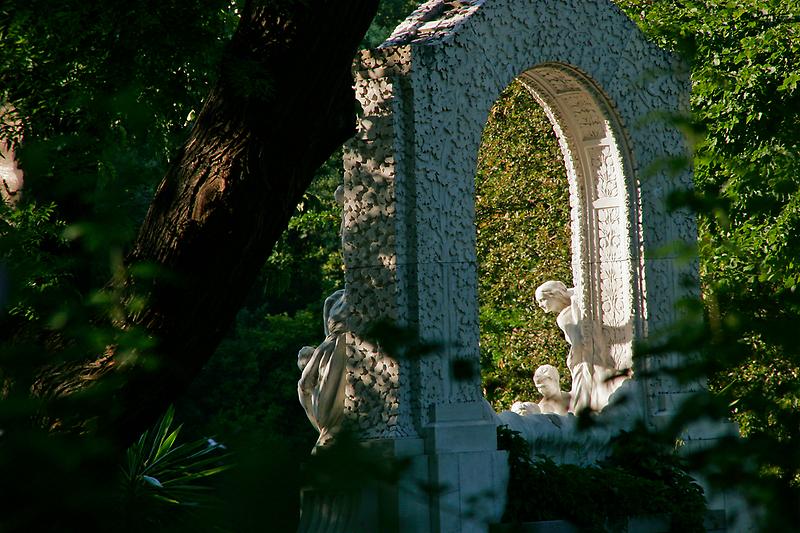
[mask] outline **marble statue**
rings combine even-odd
[[[538,414],[542,412],[538,404],[533,402],[524,402],[518,401],[513,403],[510,409],[513,412],[521,416],[527,416],[533,414]]]
[[[591,348],[585,340],[581,331],[581,313],[580,298],[573,288],[569,289],[562,282],[550,280],[543,283],[536,288],[536,301],[546,313],[557,313],[556,321],[570,347],[567,357],[567,366],[572,376],[572,389],[570,393],[572,398],[568,412],[576,413],[588,408],[599,411],[603,406],[592,398],[593,388],[593,370]]]
[[[551,365],[547,364],[539,367],[536,371],[533,378],[535,386],[543,397],[538,406],[541,413],[553,413],[563,415],[567,414],[571,403],[571,394],[560,390],[560,377],[557,369]]]
[[[557,314],[556,321],[570,347],[566,362],[572,377],[571,404],[568,412],[577,412],[589,406],[591,402],[591,377],[586,370],[587,348],[584,342],[581,330],[581,311],[579,299],[576,295],[574,289],[568,289],[563,282],[550,280],[543,283],[535,290],[535,297],[538,304],[545,312]]]
[[[582,332],[582,313],[579,294],[572,288],[568,289],[563,282],[550,280],[540,285],[535,292],[536,301],[544,311],[557,314],[556,321],[570,347],[567,362],[572,377],[571,400],[569,412],[576,413],[588,408],[597,412],[606,405],[611,391],[607,381],[616,371],[594,363],[591,339],[585,339]]]
[[[563,415],[567,414],[570,404],[571,394],[560,390],[560,379],[558,371],[553,365],[542,365],[536,371],[533,378],[534,383],[537,389],[543,397],[538,403],[517,401],[512,404],[510,411],[522,416],[527,416],[533,414],[544,414],[553,413]]]
[[[298,352],[298,366],[302,372],[298,384],[298,397],[310,422],[320,432],[315,448],[329,444],[341,426],[344,415],[344,398],[346,367],[346,307],[344,289],[335,292],[325,300],[323,312],[325,339],[318,347],[305,346]]]

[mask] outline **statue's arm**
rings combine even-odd
[[[314,354],[306,364],[302,371],[302,373],[297,385],[298,397],[300,403],[313,427],[320,432],[320,428],[314,412],[312,397],[314,389],[318,382],[319,378],[318,360],[319,360],[318,348]]]
[[[571,345],[576,347],[581,345],[583,341],[581,324],[582,322],[582,311],[579,294],[574,292],[574,288],[570,290],[572,293],[569,310],[569,316],[565,326],[565,334],[569,335],[569,340]]]
[[[581,327],[580,329],[579,315],[574,314],[574,309],[571,307],[562,311],[557,318],[557,323],[564,334],[565,338],[570,345],[577,348],[582,342]]]

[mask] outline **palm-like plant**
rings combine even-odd
[[[135,444],[128,449],[126,459],[122,469],[123,494],[127,526],[151,526],[155,524],[165,525],[186,516],[183,511],[196,510],[210,505],[214,500],[211,486],[204,483],[209,478],[233,466],[224,446],[209,438],[203,438],[181,444],[176,444],[182,425],[173,428],[174,409],[171,405],[153,428],[144,432]]]

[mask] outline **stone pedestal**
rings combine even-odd
[[[363,442],[361,453],[372,454],[372,460],[391,462],[398,468],[399,477],[395,479],[368,478],[362,487],[338,490],[304,489],[302,493],[301,520],[298,531],[302,533],[372,531],[391,533],[413,532],[418,533],[482,533],[488,531],[489,524],[500,521],[505,504],[508,475],[507,451],[496,451],[496,426],[490,419],[478,423],[464,419],[468,413],[462,412],[450,419],[440,414],[437,421],[430,429],[430,440],[416,438],[376,439]],[[452,409],[447,409],[447,414],[453,415]]]
[[[482,401],[462,404],[440,404],[432,407],[431,422],[426,431],[426,440],[429,463],[430,482],[436,492],[431,495],[431,532],[444,532],[453,533],[464,532],[485,533],[489,524],[500,521],[504,509],[509,472],[508,461],[508,452],[496,450],[496,437],[497,425],[492,413],[488,414]]]

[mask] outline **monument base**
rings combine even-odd
[[[302,533],[365,531],[431,533],[488,533],[490,524],[500,521],[505,505],[509,471],[508,452],[497,450],[496,425],[481,402],[433,406],[430,427],[425,429],[425,438],[374,439],[360,442],[360,451],[370,460],[353,464],[383,464],[389,468],[381,469],[373,478],[360,471],[357,478],[366,480],[359,486],[348,486],[347,480],[342,480],[342,489],[309,487],[301,493],[301,518],[298,531]],[[397,476],[385,476],[385,472],[394,472]]]

